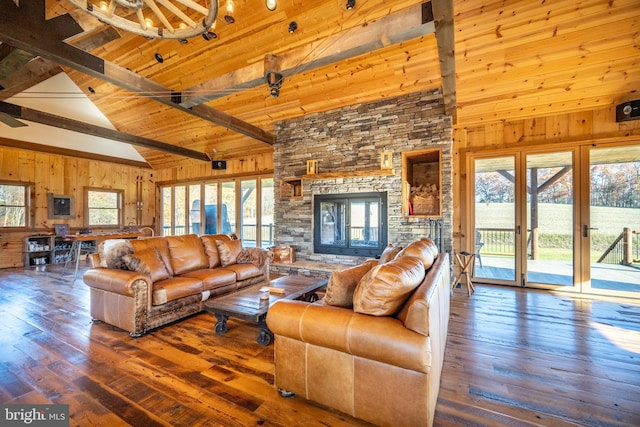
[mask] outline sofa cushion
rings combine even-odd
[[[255,277],[261,276],[263,274],[261,270],[256,266],[252,264],[231,264],[224,267],[225,270],[229,270],[234,272],[236,276],[236,279],[238,282]]]
[[[379,259],[379,264],[383,264],[393,260],[397,255],[403,248],[402,246],[394,246],[393,244],[389,244],[384,250],[381,255]]]
[[[158,249],[154,247],[151,247],[133,254],[127,254],[122,257],[123,261],[126,265],[127,269],[133,271],[150,276],[152,282],[155,282],[169,278],[170,276],[166,267],[160,256]]]
[[[237,259],[242,250],[242,240],[228,240],[230,241],[217,240],[216,243],[218,250],[222,267],[226,267],[237,263]]]
[[[166,267],[170,275],[173,276],[174,274],[171,264],[171,260],[167,241],[165,237],[150,237],[152,238],[136,239],[130,241],[132,245],[135,253],[151,247],[157,248]]]
[[[194,278],[180,276],[176,276],[155,283],[153,284],[152,299],[152,305],[161,305],[174,300],[185,297],[203,293],[203,285],[202,281]]]
[[[360,265],[345,269],[332,272],[327,285],[324,304],[348,308],[353,308],[353,299],[355,288],[364,275],[374,267],[378,263],[375,261],[368,261]]]
[[[128,269],[122,258],[125,255],[133,253],[134,251],[133,247],[129,239],[108,239],[103,242],[102,247],[101,263],[104,263],[103,267],[119,269]]]
[[[429,269],[432,265],[434,261],[435,257],[433,253],[432,246],[432,242],[425,240],[418,240],[411,243],[400,252],[397,256],[397,258],[406,256],[419,258],[422,262],[425,270]]]
[[[205,253],[209,261],[209,268],[213,268],[221,266],[221,263],[217,246],[216,241],[218,240],[227,241],[231,240],[229,236],[225,235],[217,234],[219,235],[201,235],[200,238],[202,242],[205,249]]]
[[[202,281],[204,290],[211,290],[236,283],[236,273],[231,270],[223,268],[215,268],[211,269],[207,268],[208,269],[196,270],[182,274],[181,277],[189,277],[198,279]]]
[[[377,316],[385,316],[394,315],[402,306],[411,294],[420,284],[425,276],[425,270],[422,262],[419,258],[408,256],[403,256],[387,263],[375,267],[365,274],[356,287],[353,302],[355,312]]]
[[[203,245],[199,237],[195,234],[188,234],[179,236],[170,236],[166,238],[171,258],[171,265],[175,276],[191,271],[207,268],[209,264]]]

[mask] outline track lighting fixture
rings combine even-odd
[[[265,4],[268,10],[273,11],[277,8],[277,0],[265,0]]]
[[[346,6],[346,10],[350,10],[354,8],[356,4],[356,0],[347,0]]]
[[[231,0],[227,0],[226,14],[225,14],[224,18],[225,22],[229,23],[230,24],[235,22],[235,19],[233,15],[234,10],[233,1]]]
[[[277,98],[279,96],[279,92],[283,81],[283,75],[277,72],[271,71],[265,72],[265,78],[270,89],[270,93],[273,98]]]
[[[289,23],[289,25],[288,29],[289,33],[294,33],[298,28],[297,22],[293,21]]]

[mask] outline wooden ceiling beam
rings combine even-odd
[[[151,169],[151,167],[148,163],[144,162],[103,155],[82,151],[35,143],[1,137],[0,138],[0,146],[33,151],[43,152],[52,154],[98,161],[120,164],[140,168]]]
[[[272,145],[275,141],[275,136],[251,124],[209,107],[201,106],[196,110],[181,106],[175,92],[153,81],[68,44],[63,41],[83,31],[69,14],[62,15],[50,20],[44,20],[44,0],[34,0],[30,2],[21,2],[19,8],[10,0],[0,0],[0,9],[4,10],[0,18],[0,41],[14,47],[48,59],[86,74],[155,100],[185,113],[191,114],[244,135]],[[33,34],[29,28],[38,27],[41,31]]]
[[[452,117],[453,124],[457,123],[456,106],[457,102],[456,87],[455,51],[454,30],[453,0],[431,0],[434,19],[437,44],[440,67],[440,71],[442,78],[443,97],[445,105],[445,112]]]
[[[359,27],[356,27],[302,47],[277,55],[278,71],[286,77],[342,61],[392,45],[434,33],[436,29],[433,20],[424,22],[423,8],[429,3],[414,6]],[[253,88],[266,84],[264,62],[261,61],[183,90],[181,106],[192,107],[228,95],[230,91]]]
[[[115,130],[92,125],[82,122],[70,119],[4,102],[0,102],[0,113],[4,113],[16,119],[20,119],[67,130],[121,142],[156,150],[185,157],[206,161],[211,160],[207,154],[166,143],[125,133]]]

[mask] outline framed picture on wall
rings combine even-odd
[[[64,236],[69,234],[69,225],[67,224],[55,224],[54,227],[56,236]]]
[[[74,203],[74,196],[70,195],[56,195],[52,193],[48,193],[48,219],[71,219],[75,218]]]

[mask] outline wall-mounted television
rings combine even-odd
[[[75,213],[74,196],[70,195],[56,195],[52,193],[48,193],[48,219],[71,219],[75,218]]]

